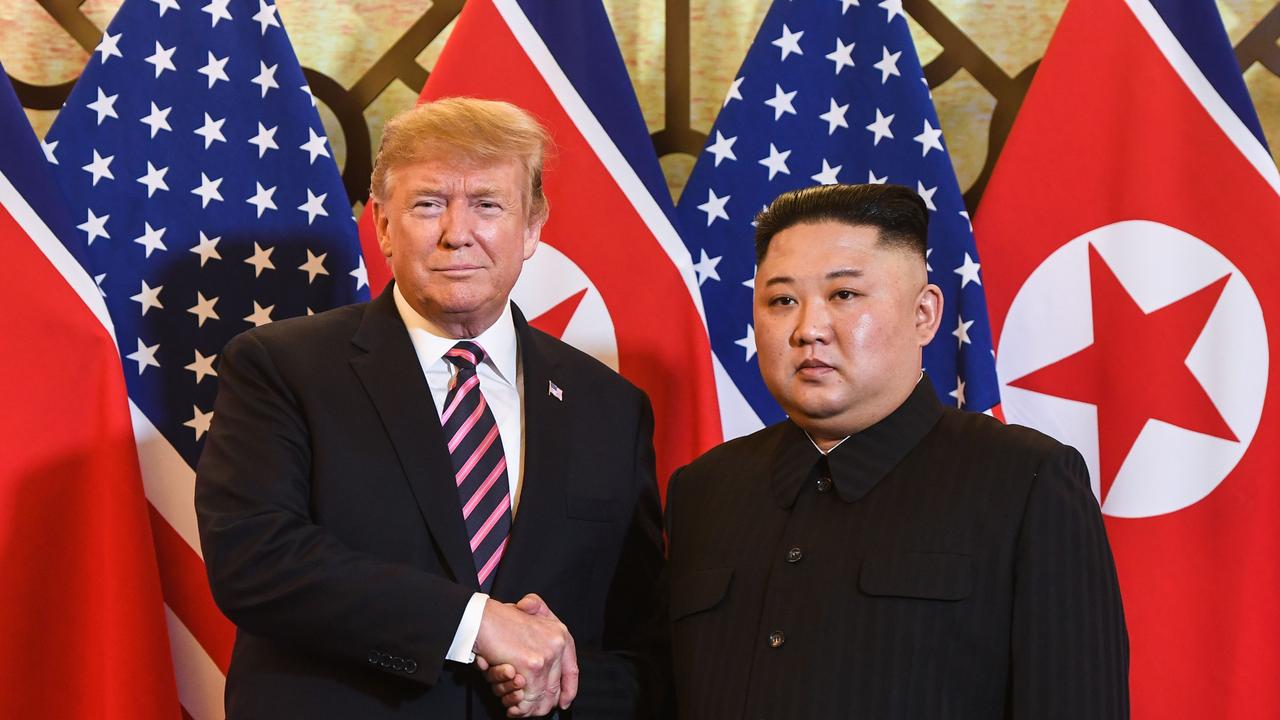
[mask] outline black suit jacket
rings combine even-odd
[[[225,689],[230,718],[477,718],[505,716],[476,669],[444,660],[463,611],[477,584],[445,441],[423,372],[388,288],[377,300],[309,317],[277,322],[243,333],[226,346],[220,361],[215,417],[198,467],[196,497],[201,540],[214,598],[239,629]],[[652,441],[652,413],[646,395],[594,359],[529,326],[517,309],[515,316],[524,382],[524,480],[510,540],[490,595],[511,602],[530,592],[539,593],[574,635],[582,664],[582,693],[573,713],[578,717],[629,715],[637,698],[635,669],[622,653],[638,623],[648,613],[663,559]],[[562,389],[562,401],[549,394],[549,382]]]
[[[1084,462],[1076,451],[1028,428],[1002,425],[989,417],[942,408],[927,377],[897,411],[822,457],[799,427],[788,420],[714,449],[673,476],[668,493],[670,630],[677,700],[682,720],[737,718],[826,718],[951,720],[1106,720],[1128,717],[1127,639],[1114,565]]]

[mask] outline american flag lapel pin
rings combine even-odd
[[[548,381],[548,394],[559,401],[563,402],[563,391],[554,382]]]

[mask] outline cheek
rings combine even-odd
[[[407,214],[395,220],[388,229],[393,252],[404,254],[420,254],[430,250],[433,244],[432,240],[439,235],[435,231],[435,222],[429,219],[416,217],[411,214]]]
[[[874,345],[878,340],[882,330],[872,313],[865,313],[854,317],[849,329],[849,335],[850,341],[854,346],[863,347]]]
[[[891,343],[895,331],[880,315],[873,311],[868,311],[853,315],[845,329],[844,342],[847,352],[851,352],[862,364],[872,361],[883,355],[887,345]]]
[[[753,328],[758,356],[779,356],[785,354],[789,348],[790,327],[784,319],[768,314],[768,310],[756,310],[753,314]]]

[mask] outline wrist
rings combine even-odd
[[[473,646],[473,653],[486,657],[486,652],[492,645],[493,638],[491,637],[496,630],[495,625],[500,622],[499,618],[504,609],[503,604],[486,595],[482,607],[479,626]]]

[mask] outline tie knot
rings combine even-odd
[[[477,343],[463,340],[459,342],[445,354],[445,359],[461,371],[475,371],[477,365],[485,359],[485,352]]]

